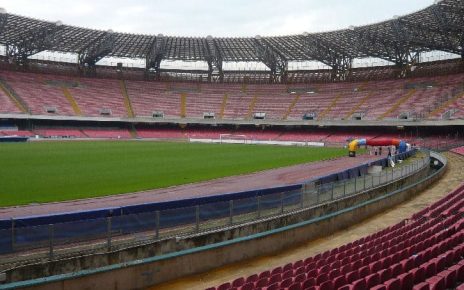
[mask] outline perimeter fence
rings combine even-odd
[[[331,177],[332,183],[327,179],[309,180],[302,184],[235,194],[223,195],[214,198],[196,199],[196,205],[190,200],[178,201],[175,208],[160,204],[155,204],[160,209],[150,210],[154,205],[140,205],[131,211],[131,207],[107,209],[103,212],[88,212],[65,214],[57,216],[59,222],[47,223],[51,217],[32,217],[24,219],[0,221],[0,254],[6,254],[37,249],[46,249],[48,255],[52,258],[56,249],[82,243],[98,243],[109,250],[115,244],[124,243],[129,235],[140,241],[165,239],[228,227],[315,206],[360,193],[365,191],[411,175],[429,165],[430,156],[428,151],[423,151],[414,158],[406,159],[411,153],[393,156],[394,160],[405,160],[394,168],[386,167],[378,173],[367,174],[368,165],[362,166],[355,176],[348,176],[350,171]],[[79,216],[87,218],[78,220]],[[384,160],[379,163],[385,164]]]

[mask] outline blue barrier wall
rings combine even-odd
[[[109,233],[128,234],[156,229],[163,229],[194,224],[198,222],[229,217],[232,210],[234,215],[239,215],[257,212],[258,208],[262,210],[273,209],[302,203],[303,199],[302,189],[306,183],[285,186],[209,196],[173,201],[97,209],[93,210],[42,216],[33,216],[7,220],[0,220],[0,254],[13,252],[16,250],[41,247],[49,245],[51,239],[56,244],[62,244],[73,241],[83,241],[103,238]],[[361,176],[366,173],[369,166],[374,165],[387,166],[387,157],[343,171],[307,181],[316,183],[321,189],[333,187],[331,183]],[[394,157],[395,160],[404,159],[412,155],[415,151],[410,151]],[[109,223],[108,217],[112,217]]]
[[[295,184],[293,185],[239,192],[209,196],[179,200],[163,202],[104,208],[93,210],[38,216],[31,216],[14,219],[14,225],[15,229],[23,227],[39,226],[46,225],[72,222],[86,220],[96,220],[108,217],[115,217],[132,214],[137,214],[156,211],[177,209],[195,206],[197,205],[205,207],[209,204],[214,203],[218,203],[233,200],[238,200],[253,197],[271,195],[275,193],[289,192],[301,189],[304,184]],[[385,168],[388,162],[387,157],[376,161],[360,165],[356,167],[340,172],[316,178],[314,181],[318,184],[324,184],[361,176],[367,173],[368,166],[375,165],[380,165]],[[13,228],[13,219],[4,219],[0,221],[0,230],[6,230]],[[415,153],[415,149],[393,156],[394,160],[403,159],[407,158]],[[213,215],[220,209],[214,209],[211,214]]]

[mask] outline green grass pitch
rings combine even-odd
[[[64,142],[0,143],[0,206],[7,206],[68,200],[93,197],[166,187],[259,171],[267,169],[326,159],[346,155],[346,149],[272,146],[257,145],[203,144],[136,141],[102,141],[98,142],[80,141]]]

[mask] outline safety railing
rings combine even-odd
[[[56,251],[62,251],[74,247],[85,247],[86,244],[93,249],[97,247],[110,250],[114,245],[131,244],[181,236],[219,229],[291,212],[297,210],[313,207],[323,203],[327,203],[338,199],[354,195],[405,177],[429,166],[430,158],[428,151],[421,151],[420,156],[407,160],[393,168],[385,168],[380,172],[341,181],[322,184],[312,181],[307,182],[299,189],[268,194],[251,196],[244,198],[171,209],[78,221],[46,225],[30,226],[15,225],[14,219],[10,230],[0,230],[0,254],[10,254],[15,252],[36,250],[40,249],[42,256],[44,253],[53,259]]]

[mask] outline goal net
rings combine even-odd
[[[228,134],[220,134],[220,143],[242,144],[247,144],[247,142],[249,139],[246,135]]]

